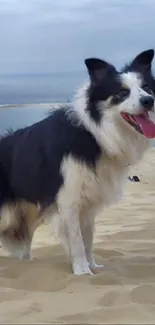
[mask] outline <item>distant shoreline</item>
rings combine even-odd
[[[67,104],[68,105],[72,104],[70,102],[68,103],[69,102],[60,103],[56,102],[58,103],[52,102],[54,103],[40,103],[24,104],[8,104],[0,105],[0,109],[17,108],[21,109],[23,108],[34,109],[32,108],[41,109],[56,108],[56,109]]]

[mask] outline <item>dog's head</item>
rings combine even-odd
[[[155,124],[151,119],[150,121],[149,112],[154,112],[155,100],[155,81],[152,74],[151,67],[154,54],[154,50],[150,49],[141,53],[134,58],[133,61],[119,72],[114,66],[102,60],[95,58],[91,58],[84,60],[90,76],[90,86],[87,93],[88,103],[87,108],[92,119],[99,125],[104,116],[115,116],[115,120],[120,119],[124,126],[142,134],[148,138],[155,138]]]

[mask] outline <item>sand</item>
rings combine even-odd
[[[134,171],[141,179],[141,183],[133,183],[129,181],[121,203],[101,213],[96,219],[96,231],[94,249],[97,262],[106,264],[103,273],[93,276],[86,276],[78,277],[71,274],[71,267],[60,245],[51,234],[51,228],[46,225],[37,230],[33,244],[33,255],[37,260],[22,262],[9,257],[7,252],[0,248],[0,323],[14,323],[18,324],[47,323],[96,324],[100,323],[115,324],[155,323],[155,149],[151,149],[147,154],[142,162]]]

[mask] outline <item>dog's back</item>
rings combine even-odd
[[[95,163],[96,155],[100,154],[100,149],[91,133],[86,130],[83,126],[79,126],[76,120],[75,123],[69,120],[67,114],[67,108],[58,110],[45,119],[31,126],[8,135],[0,140],[0,167],[1,179],[4,180],[0,185],[0,191],[4,197],[8,200],[10,194],[10,200],[13,199],[17,200],[22,199],[29,201],[35,204],[39,202],[44,205],[48,205],[53,202],[60,186],[62,185],[63,181],[60,171],[60,165],[64,156],[70,155],[70,151],[76,157],[85,160],[88,164],[92,165]],[[6,198],[6,190],[8,190],[8,195]]]

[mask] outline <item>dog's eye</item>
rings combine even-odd
[[[113,104],[117,105],[122,102],[126,100],[126,99],[129,95],[130,94],[130,90],[126,88],[121,88],[117,94],[115,95],[114,96],[112,100]]]
[[[122,88],[121,88],[118,94],[119,97],[124,98],[128,96],[130,91],[128,90],[130,89]]]
[[[147,84],[144,84],[142,88],[143,90],[150,94],[152,94],[152,91]]]

